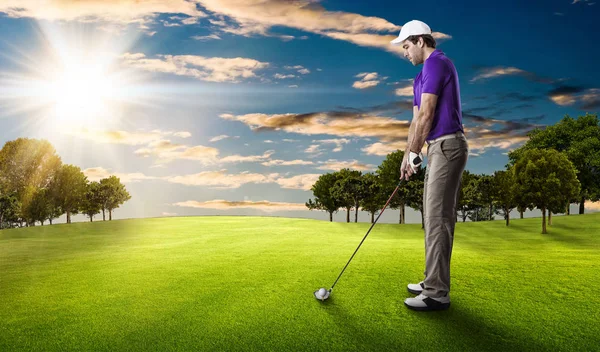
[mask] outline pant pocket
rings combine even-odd
[[[440,141],[440,148],[442,153],[448,162],[456,159],[462,156],[468,152],[467,142],[465,140],[458,138],[451,138],[453,139],[448,139]]]

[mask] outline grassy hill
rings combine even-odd
[[[322,304],[311,295],[318,287],[330,287],[371,224],[335,223],[314,220],[252,217],[192,217],[143,219],[57,225],[0,231],[0,350],[248,350],[304,350],[375,351],[394,350],[476,351],[593,350],[600,346],[600,279],[600,214],[555,216],[546,236],[541,234],[541,219],[513,219],[509,228],[501,221],[457,224],[452,261],[452,307],[446,312],[413,312],[403,306],[407,283],[422,280],[424,264],[424,239],[420,225],[377,224],[336,286],[330,299]]]

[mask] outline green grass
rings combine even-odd
[[[452,307],[446,312],[415,312],[405,308],[406,284],[422,279],[424,263],[423,233],[419,225],[377,224],[336,286],[329,301],[322,303],[313,298],[313,291],[321,287],[329,288],[371,225],[298,219],[247,217],[194,217],[143,219],[57,225],[0,231],[0,351],[25,350],[102,350],[106,351],[147,350],[219,350],[460,351],[582,351],[597,350],[600,345],[600,213],[555,217],[547,235],[541,235],[541,219],[513,220],[509,228],[501,221],[457,224],[452,261]]]

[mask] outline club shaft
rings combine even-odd
[[[383,213],[386,208],[398,190],[402,182],[401,180],[396,187],[394,191],[387,201],[385,205],[369,229],[356,249],[345,266],[344,267],[332,286],[330,290],[333,290],[333,288],[337,283],[340,278],[351,261],[370,232],[371,230],[377,222],[379,218]]]

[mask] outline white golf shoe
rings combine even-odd
[[[445,297],[433,298],[420,294],[413,298],[408,298],[403,302],[408,308],[419,311],[444,310],[449,308],[450,304],[450,298],[448,293]]]
[[[424,290],[424,284],[422,280],[420,283],[416,284],[408,284],[407,288],[410,293],[417,294],[417,295],[422,293],[423,288]]]

